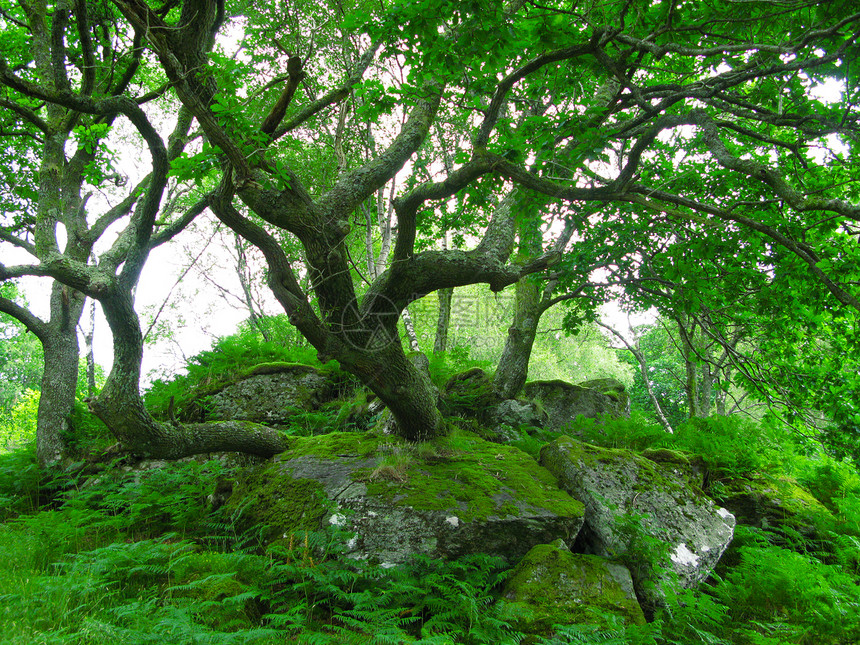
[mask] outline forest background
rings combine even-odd
[[[600,305],[619,297],[625,310],[656,311],[682,358],[682,388],[688,416],[727,411],[727,396],[759,399],[787,423],[823,438],[836,455],[856,451],[860,414],[856,408],[856,208],[852,148],[855,137],[853,52],[857,17],[850,5],[755,3],[752,15],[730,2],[695,9],[672,1],[650,5],[634,2],[540,5],[528,2],[363,6],[289,4],[273,9],[190,1],[179,4],[11,5],[5,8],[2,70],[5,147],[2,310],[39,339],[44,352],[36,435],[42,464],[65,457],[78,378],[78,328],[87,298],[100,303],[112,332],[114,360],[99,392],[90,366],[88,405],[125,447],[143,454],[172,456],[227,446],[270,455],[281,446],[277,435],[244,437],[225,427],[166,427],[149,414],[139,395],[144,342],[181,325],[158,312],[142,322],[133,302],[150,255],[191,236],[216,237],[208,212],[234,234],[231,259],[252,324],[262,333],[261,280],[324,362],[332,358],[367,385],[394,414],[396,433],[415,441],[445,432],[426,370],[403,350],[421,348],[409,311],[437,295],[435,350],[445,349],[452,290],[483,282],[495,293],[513,293],[513,311],[493,377],[498,397],[515,397],[526,379],[540,320],[548,314],[558,335],[588,332]],[[14,282],[29,276],[48,278],[49,306],[31,309]],[[647,377],[650,360],[623,334],[615,334]],[[648,377],[641,379],[659,423],[671,427]],[[132,140],[144,154],[128,154]],[[399,342],[401,318],[408,342]]]

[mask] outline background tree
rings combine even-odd
[[[42,377],[41,347],[37,338],[28,332],[24,326],[11,317],[0,314],[0,416],[7,416],[22,396],[29,390],[38,391]],[[14,283],[5,283],[0,286],[0,293],[15,302],[21,298]]]

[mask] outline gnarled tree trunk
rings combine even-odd
[[[515,310],[513,323],[509,329],[505,345],[496,370],[493,384],[497,394],[504,399],[515,398],[526,382],[530,358],[539,322],[543,311],[541,307],[539,285],[533,278],[526,278],[517,283],[515,294]]]
[[[160,423],[147,411],[140,396],[139,383],[143,344],[138,317],[134,311],[130,291],[117,286],[101,295],[100,301],[114,338],[114,360],[113,367],[99,396],[91,404],[91,409],[107,426],[124,447],[141,456],[171,459],[197,454],[220,451],[239,451],[268,457],[284,450],[287,446],[285,438],[272,428],[252,423],[235,421],[194,424]]]

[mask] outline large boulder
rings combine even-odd
[[[236,421],[249,421],[275,427],[290,425],[296,412],[309,412],[334,399],[340,391],[329,374],[312,366],[287,363],[275,363],[258,366],[239,379],[209,394],[202,403],[202,416],[204,420]]]
[[[578,384],[581,387],[595,390],[607,396],[615,402],[620,414],[629,416],[630,412],[630,398],[623,383],[613,378],[600,378],[582,382]]]
[[[794,480],[788,477],[775,477],[761,474],[747,478],[728,481],[722,487],[720,500],[735,516],[739,523],[760,528],[791,533],[797,532],[808,538],[816,538],[816,526],[827,525],[833,516],[827,508]]]
[[[620,558],[631,566],[637,593],[647,611],[663,604],[668,588],[676,581],[683,588],[693,587],[708,575],[732,539],[735,520],[729,511],[719,508],[696,487],[680,476],[654,462],[628,450],[608,449],[584,443],[563,436],[541,449],[540,463],[558,477],[561,488],[586,505],[585,524],[576,543],[576,549],[587,553]]]
[[[579,414],[587,418],[599,419],[605,415],[618,417],[628,415],[628,401],[625,393],[624,398],[614,395],[616,391],[624,392],[624,386],[620,383],[616,382],[621,389],[608,394],[598,389],[571,384],[557,379],[549,381],[535,381],[525,384],[522,393],[523,398],[536,402],[547,415],[546,430],[565,430]]]
[[[416,553],[448,559],[474,553],[498,555],[515,562],[535,545],[559,539],[572,542],[583,522],[583,505],[558,489],[556,479],[526,454],[512,447],[490,443],[469,433],[460,433],[415,447],[392,437],[353,433],[334,433],[322,436],[292,439],[291,447],[271,463],[252,472],[244,481],[238,482],[228,506],[242,512],[248,523],[270,527],[264,541],[287,543],[309,531],[336,526],[350,536],[346,544],[348,556],[389,565],[401,563]]]
[[[539,545],[532,548],[514,569],[505,586],[502,594],[519,630],[532,634],[549,635],[554,624],[591,624],[606,626],[607,615],[617,617],[625,624],[645,624],[645,618],[634,591],[631,575],[628,569],[599,556],[571,553],[564,543],[558,541],[551,544]]]

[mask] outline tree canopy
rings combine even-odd
[[[264,431],[160,425],[147,414],[138,394],[141,336],[131,294],[152,245],[167,241],[206,208],[266,256],[269,286],[295,326],[321,354],[362,379],[390,409],[400,435],[418,441],[446,432],[428,377],[403,351],[395,326],[408,304],[437,290],[484,282],[494,291],[547,278],[541,291],[521,292],[542,310],[565,299],[602,296],[593,271],[602,266],[613,285],[638,285],[639,305],[669,297],[669,308],[700,318],[750,298],[768,322],[774,338],[786,327],[834,336],[832,351],[856,351],[856,314],[860,310],[855,145],[858,128],[856,53],[860,14],[852,2],[521,1],[291,2],[257,5],[214,0],[3,3],[0,72],[4,167],[1,240],[28,253],[33,261],[0,265],[0,280],[34,273],[57,280],[58,317],[80,293],[100,301],[115,337],[114,369],[92,407],[124,443],[142,452],[172,456],[230,445],[270,455],[282,444]],[[149,172],[100,213],[88,207],[88,193],[122,188],[110,155],[123,139],[145,148]],[[525,305],[511,335],[528,336]],[[122,230],[94,261],[107,230]],[[860,428],[860,413],[851,412],[841,426]],[[857,386],[832,383],[841,398]],[[516,394],[516,377],[504,394]],[[4,311],[28,318],[9,304]]]

